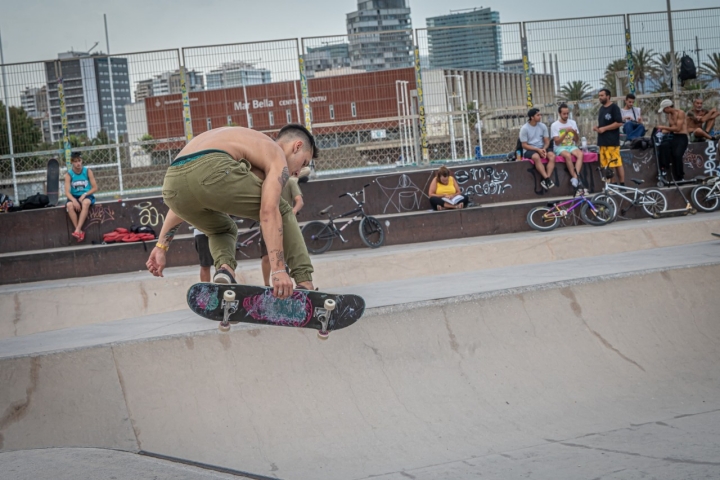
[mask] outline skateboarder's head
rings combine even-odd
[[[285,154],[290,174],[297,177],[301,169],[310,165],[312,159],[317,158],[318,152],[313,135],[303,126],[298,124],[288,124],[279,131],[277,138],[277,142],[283,150]]]
[[[83,160],[81,154],[81,152],[73,152],[71,155],[71,161],[73,169],[79,172],[82,168],[82,164]]]

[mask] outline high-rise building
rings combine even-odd
[[[241,61],[236,61],[228,63],[224,63],[217,69],[211,70],[206,76],[207,90],[271,83],[271,71],[263,68],[258,68],[251,64]]]
[[[138,82],[135,91],[135,101],[138,102],[146,98],[155,96],[181,93],[180,71],[179,69],[172,72],[165,72],[150,79],[146,79]],[[200,91],[205,89],[203,74],[192,69],[191,71],[186,71],[186,88],[190,91]]]
[[[500,23],[500,13],[489,8],[474,8],[451,13],[452,14],[427,18],[427,32],[430,67],[435,68],[495,71],[502,71],[502,39],[500,26],[492,26]],[[441,28],[443,27],[465,27],[463,28]]]
[[[411,11],[404,0],[358,0],[358,10],[347,14],[347,32],[349,36],[349,53],[352,68],[370,71],[411,67],[414,61],[412,25],[410,15]]]
[[[307,53],[303,56],[306,76],[310,78],[314,77],[316,73],[331,70],[344,70],[351,66],[349,54],[349,43],[344,43],[329,44],[318,47],[307,47]]]
[[[48,98],[50,110],[50,127],[51,141],[62,140],[62,128],[58,89],[58,79],[62,77],[68,125],[69,135],[84,135],[90,138],[96,137],[100,130],[104,130],[111,139],[115,137],[115,119],[117,119],[118,135],[123,136],[127,131],[124,105],[131,102],[131,96],[127,58],[113,58],[110,64],[108,58],[99,54],[91,54],[71,51],[59,54],[61,72],[56,70],[56,61],[45,62],[46,77],[48,89]],[[110,89],[110,66],[112,70],[112,93]],[[113,94],[116,112],[113,116]]]

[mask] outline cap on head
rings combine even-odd
[[[533,108],[528,111],[528,118],[532,118],[537,114],[541,111],[540,110],[536,108]]]
[[[665,108],[674,106],[672,100],[668,99],[663,99],[660,105],[660,110],[659,108],[658,113],[663,113]]]

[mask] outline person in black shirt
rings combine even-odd
[[[601,106],[598,115],[598,126],[593,127],[594,131],[598,132],[598,137],[597,144],[600,150],[599,154],[601,166],[605,168],[609,167],[614,169],[620,184],[624,186],[624,170],[620,153],[620,129],[623,125],[622,113],[619,107],[611,101],[611,92],[607,89],[602,89],[599,93],[599,99]]]

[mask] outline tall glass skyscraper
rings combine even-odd
[[[502,46],[501,27],[492,25],[501,23],[499,12],[493,11],[489,8],[481,8],[462,11],[441,16],[427,18],[429,59],[430,67],[435,68],[498,71],[502,71]],[[442,27],[466,27],[464,28],[440,28]]]

